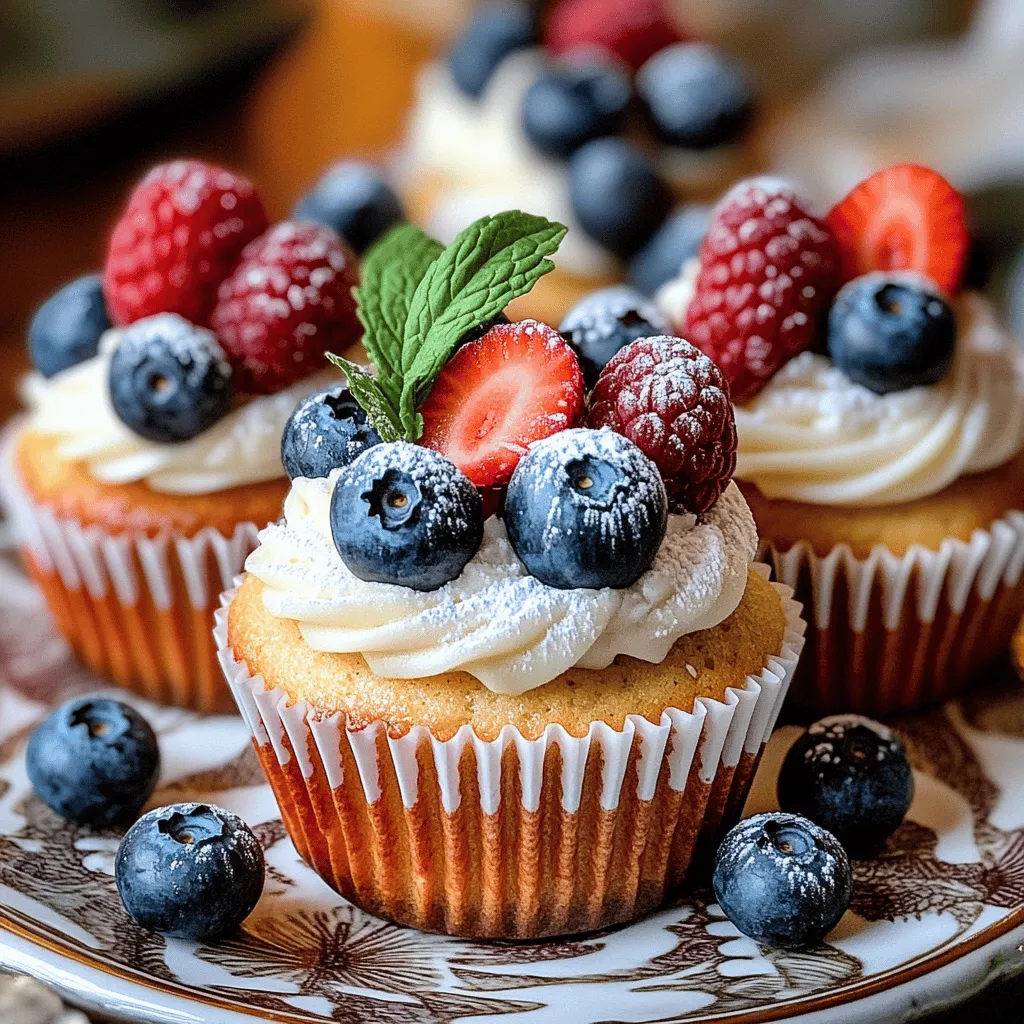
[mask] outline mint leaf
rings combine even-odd
[[[344,372],[348,381],[348,386],[354,398],[366,412],[370,423],[385,442],[401,440],[404,435],[399,421],[397,409],[381,386],[378,380],[355,363],[328,352],[327,358]]]

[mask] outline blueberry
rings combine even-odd
[[[677,276],[686,261],[697,256],[711,220],[712,207],[705,205],[687,205],[674,210],[661,226],[633,258],[629,265],[628,276],[630,284],[645,295],[653,296],[660,287]]]
[[[902,741],[893,731],[880,723],[855,715],[838,715],[823,719],[810,727],[790,749],[784,761],[777,783],[779,804],[785,810],[804,815],[835,835],[851,856],[869,856],[875,854],[904,819],[914,793],[913,776]]]
[[[193,325],[176,314],[162,313],[135,322],[124,330],[111,358],[109,373],[110,398],[116,415],[135,433],[157,443],[182,442],[193,438],[213,425],[230,410],[232,402],[231,366],[212,332]]]
[[[630,440],[612,431],[578,428],[562,431],[532,445],[515,469],[506,494],[505,521],[510,543],[530,573],[547,585],[561,589],[625,588],[631,585],[651,566],[667,528],[667,497],[658,469]]]
[[[294,410],[284,428],[281,445],[282,462],[289,479],[298,477],[317,478],[328,476],[331,470],[350,464],[366,449],[381,443],[381,437],[368,421],[366,413],[347,389],[340,387],[307,397]]]
[[[750,124],[754,111],[754,98],[749,80],[736,63],[712,46],[693,42],[676,44],[659,51],[643,65],[636,78],[637,91],[648,110],[655,130],[662,139],[671,144],[693,150],[705,150],[735,141]]]
[[[263,889],[265,869],[264,854],[257,838],[241,818],[217,806],[199,803],[182,803],[158,808],[141,817],[124,836],[115,859],[115,880],[123,904],[129,915],[143,927],[172,937],[208,942],[233,932],[256,906]]]
[[[872,272],[855,279],[844,286],[834,300],[828,319],[827,345],[833,363],[852,380],[879,394],[884,394],[935,383],[943,378],[952,364],[956,338],[956,325],[952,310],[934,286],[917,274]]]
[[[295,207],[292,217],[296,220],[310,220],[324,224],[342,236],[356,253],[362,254],[393,226],[405,218],[397,195],[376,167],[370,164],[353,161],[337,163],[327,171]]]
[[[762,944],[798,949],[819,944],[844,915],[852,895],[852,876],[848,857],[836,837],[804,817],[776,812],[757,815],[742,821],[729,832],[717,851],[713,876],[714,894],[724,913],[740,932]]]
[[[595,63],[586,65],[568,66],[544,72],[532,84],[523,98],[522,121],[525,134],[539,151],[552,157],[567,157],[586,141],[615,133],[619,127],[630,100],[631,92],[629,80],[616,69],[606,64]]]
[[[351,572],[362,580],[406,586],[421,591],[432,591],[457,578],[478,549],[483,538],[483,517],[480,493],[458,468],[433,450],[403,441],[370,447],[350,465],[341,470],[334,485],[330,508],[332,536],[340,556]]]
[[[456,85],[466,95],[475,99],[479,98],[493,72],[503,59],[516,50],[529,46],[536,41],[536,28],[533,14],[525,4],[510,2],[487,3],[477,9],[448,54],[448,64]]]
[[[658,309],[638,292],[626,286],[612,286],[590,294],[570,310],[560,325],[559,330],[568,340],[579,359],[586,386],[592,388],[605,364],[623,347],[637,338],[663,336],[670,333],[669,326]]]
[[[105,827],[134,818],[149,797],[157,780],[160,758],[156,737],[146,720],[131,707],[113,699],[94,697],[80,697],[68,701],[55,710],[34,730],[26,749],[26,769],[28,777],[38,796],[57,814],[84,825]]]
[[[579,223],[590,236],[620,257],[628,258],[647,242],[664,220],[673,204],[670,189],[640,150],[622,139],[610,137],[589,141],[574,153],[569,162],[569,190],[572,209]]]
[[[28,335],[29,351],[34,367],[47,378],[97,355],[99,337],[111,326],[102,292],[100,275],[92,274],[71,281],[52,295],[38,308],[30,324]]]

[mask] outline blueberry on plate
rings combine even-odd
[[[161,313],[135,322],[124,329],[111,357],[109,369],[109,386],[112,405],[119,418],[136,434],[158,443],[185,442],[211,427],[230,410],[232,402],[232,369],[211,331],[195,326],[176,314]]]
[[[670,333],[669,325],[658,309],[640,293],[629,287],[618,285],[596,291],[587,296],[571,309],[559,326],[559,330],[577,354],[587,388],[592,388],[605,365],[621,348],[637,338],[663,336]]]
[[[328,476],[331,470],[350,464],[368,448],[381,443],[381,437],[369,423],[366,413],[347,389],[340,387],[306,397],[294,410],[284,428],[281,446],[282,462],[289,479],[300,477],[319,478]]]
[[[852,875],[848,857],[836,837],[804,817],[776,812],[756,815],[739,823],[727,834],[716,854],[713,877],[714,894],[724,913],[740,932],[760,943],[787,948],[801,948],[819,944],[844,915],[852,895]]]
[[[584,65],[569,65],[541,73],[526,92],[522,107],[522,124],[526,136],[539,151],[553,157],[567,157],[587,141],[615,133],[619,128],[631,97],[630,81],[615,68],[605,63],[591,63]]]
[[[433,591],[459,576],[480,545],[484,534],[481,495],[465,475],[443,456],[425,447],[402,441],[372,446],[338,474],[332,494],[330,512],[332,534],[338,553],[351,572],[360,579],[409,587],[421,591]]]
[[[532,445],[513,473],[506,496],[505,522],[510,542],[529,573],[551,587],[566,589],[626,588],[634,583],[652,564],[667,529],[667,497],[658,468],[629,440],[613,431],[578,428],[560,432]]]
[[[324,224],[343,237],[357,254],[362,254],[392,227],[404,219],[402,207],[397,195],[377,168],[371,164],[355,161],[343,161],[332,166],[297,204],[292,215],[293,220],[310,220]]]
[[[144,928],[173,937],[205,942],[220,938],[235,930],[255,907],[263,890],[265,871],[264,853],[258,839],[241,818],[219,807],[201,803],[182,803],[154,809],[139,819],[125,835],[115,857],[115,880],[123,905],[130,916]]]
[[[697,256],[711,220],[712,206],[695,204],[680,207],[672,212],[662,225],[632,259],[628,269],[628,280],[631,285],[645,295],[653,296],[661,286],[678,276],[685,262]]]
[[[569,160],[569,193],[573,213],[587,234],[618,256],[627,259],[649,240],[668,215],[672,205],[670,188],[637,147],[619,138],[609,137],[592,140],[580,147]]]
[[[919,274],[875,271],[854,279],[844,286],[833,301],[828,320],[827,346],[833,363],[852,380],[879,394],[885,394],[936,383],[946,375],[953,361],[956,338],[956,325],[952,310],[934,285]]]
[[[48,378],[96,355],[100,336],[111,327],[101,287],[101,275],[92,274],[71,281],[52,295],[38,308],[30,324],[28,335],[29,352],[33,365],[43,376]]]
[[[448,53],[448,65],[456,85],[466,95],[474,99],[479,98],[493,72],[503,59],[516,50],[532,45],[536,39],[536,27],[533,14],[525,4],[513,2],[492,2],[480,6],[471,17],[462,33]]]
[[[754,96],[749,80],[737,63],[712,46],[701,43],[677,43],[662,50],[649,59],[638,72],[636,80],[637,90],[650,115],[656,133],[667,143],[691,150],[705,150],[735,141],[749,125],[754,114]]]
[[[849,714],[828,717],[813,724],[790,749],[783,763],[777,782],[778,801],[783,810],[806,816],[835,835],[851,856],[873,856],[902,822],[912,801],[914,790],[913,774],[901,739],[885,725],[860,716]]]
[[[84,825],[106,827],[134,818],[149,797],[156,783],[160,761],[157,740],[151,727],[137,711],[120,701],[99,697],[79,697],[68,701],[51,713],[33,732],[26,749],[26,769],[29,780],[39,797],[58,815]]]

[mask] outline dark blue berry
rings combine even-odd
[[[544,72],[532,83],[523,100],[522,123],[526,136],[540,152],[553,157],[567,157],[586,141],[617,132],[630,100],[631,92],[629,80],[616,69],[606,64],[590,64],[583,66],[568,66]]]
[[[652,237],[671,209],[672,199],[669,187],[638,148],[622,139],[609,137],[590,141],[577,150],[569,160],[569,190],[572,209],[580,224],[591,237],[622,258],[629,258]]]
[[[713,877],[714,894],[722,910],[739,931],[758,942],[778,947],[797,948],[818,945],[840,920],[849,905],[852,892],[852,875],[848,857],[836,837],[807,819],[797,815],[776,812],[756,815],[739,823],[728,833],[717,851]]]
[[[393,226],[405,218],[397,195],[377,168],[370,164],[347,160],[330,168],[296,206],[291,217],[295,220],[311,220],[327,225],[344,238],[357,254],[362,254]]]
[[[129,915],[141,926],[169,936],[197,941],[211,941],[233,932],[256,906],[263,889],[265,869],[264,854],[257,838],[241,818],[217,806],[199,803],[182,803],[151,810],[134,824],[121,842],[115,860],[115,880],[123,904]]]
[[[838,715],[821,720],[810,727],[789,750],[779,775],[777,785],[779,804],[784,810],[804,815],[835,835],[852,857],[874,855],[902,822],[913,798],[914,787],[912,771],[902,741],[893,731],[880,723],[855,715]]]
[[[99,337],[111,326],[102,292],[100,275],[94,274],[79,278],[65,285],[47,299],[36,312],[29,327],[28,338],[30,357],[36,369],[47,378],[97,355]]]
[[[295,408],[283,431],[281,449],[283,466],[290,480],[299,477],[315,478],[326,477],[332,470],[349,464],[367,449],[382,442],[379,434],[369,423],[365,412],[348,390],[340,387],[307,397]]]
[[[943,378],[951,366],[955,350],[956,330],[955,318],[948,304],[932,285],[916,275],[873,272],[849,282],[837,295],[829,312],[827,341],[829,353],[834,364],[852,380],[879,394],[885,394],[936,383]]]
[[[651,238],[635,255],[629,265],[628,276],[630,284],[645,295],[652,296],[664,284],[677,277],[684,263],[691,258],[696,258],[710,223],[712,207],[703,205],[687,205],[674,210]]]
[[[483,5],[477,9],[448,54],[448,64],[456,85],[463,93],[472,98],[479,98],[493,72],[503,59],[514,51],[532,45],[537,37],[534,16],[525,4],[510,2],[497,2]]]
[[[157,443],[171,443],[187,441],[208,429],[230,410],[232,402],[231,367],[212,332],[193,325],[176,314],[162,313],[137,321],[125,329],[112,355],[109,370],[110,398],[116,414],[134,433]]]
[[[612,286],[590,294],[569,311],[559,327],[578,357],[586,386],[592,388],[605,365],[622,347],[639,338],[663,336],[670,333],[669,326],[658,309],[638,292],[626,286]]]
[[[505,521],[510,542],[529,572],[544,583],[560,589],[628,588],[649,568],[658,551],[667,527],[667,497],[658,469],[631,441],[612,431],[579,428],[561,432],[534,444],[516,467],[506,494]]]
[[[102,827],[133,819],[149,797],[157,780],[160,758],[156,737],[146,720],[131,707],[116,700],[97,697],[81,697],[70,700],[51,713],[33,732],[26,749],[26,769],[29,780],[39,797],[57,814],[81,824]]]
[[[664,49],[648,60],[639,71],[636,80],[637,91],[648,109],[657,134],[668,143],[691,150],[705,150],[735,141],[750,124],[754,111],[754,98],[749,80],[736,63],[713,47],[700,43],[679,43]]]
[[[480,493],[458,468],[433,450],[403,441],[375,445],[340,472],[334,487],[330,508],[332,535],[339,554],[351,573],[363,580],[404,586],[430,592],[457,578],[478,549],[483,538],[483,517]]]

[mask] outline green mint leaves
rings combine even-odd
[[[548,257],[555,251],[568,229],[541,217],[510,210],[472,223],[446,249],[409,223],[396,227],[372,248],[362,266],[362,282],[355,292],[360,320],[365,328],[364,345],[377,372],[375,377],[351,362],[329,354],[331,361],[346,373],[351,391],[384,441],[418,440],[424,429],[417,408],[461,337],[470,329],[497,315],[515,298],[528,292],[539,278],[554,268]]]

